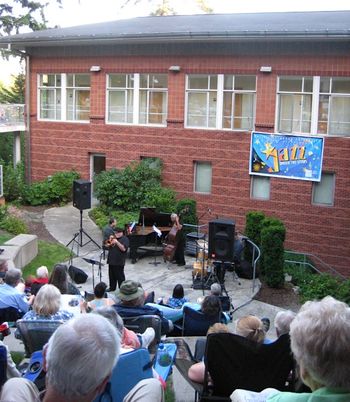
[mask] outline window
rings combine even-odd
[[[256,76],[220,75],[188,75],[186,82],[186,126],[196,128],[212,128],[234,130],[251,130],[254,126],[255,106]]]
[[[350,135],[350,78],[340,78],[316,77],[279,77],[278,84],[278,99],[277,126],[279,132],[339,135],[343,136]]]
[[[39,85],[38,89],[39,93],[39,119],[46,120],[77,121],[88,121],[90,110],[90,74],[39,74]]]
[[[268,177],[256,176],[251,176],[251,198],[256,199],[265,200],[269,200],[270,198],[270,178]]]
[[[167,74],[109,74],[107,82],[107,97],[108,101],[107,112],[107,122],[121,124],[166,125],[167,111]]]
[[[334,205],[334,200],[335,178],[335,173],[322,173],[321,180],[320,182],[314,182],[313,184],[312,199],[312,203],[318,205],[325,205],[330,206]]]
[[[200,193],[205,193],[210,194],[211,192],[212,178],[212,168],[211,163],[207,162],[195,162],[195,174],[194,191]]]

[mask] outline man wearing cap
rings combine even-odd
[[[127,280],[122,283],[119,289],[115,293],[116,297],[120,299],[121,303],[113,306],[121,317],[134,317],[144,315],[156,315],[160,317],[161,321],[161,330],[162,334],[167,334],[173,330],[173,323],[169,320],[164,317],[162,312],[155,308],[144,304],[145,297],[144,295],[144,291],[137,282],[131,280]]]
[[[114,236],[110,240],[108,250],[109,250],[108,255],[107,262],[109,265],[109,291],[115,291],[118,282],[119,289],[125,280],[124,268],[127,252],[129,245],[129,240],[123,233],[123,228],[116,228]]]

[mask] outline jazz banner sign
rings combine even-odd
[[[253,175],[272,176],[294,179],[314,181],[320,181],[321,177],[323,156],[324,140],[322,137],[312,137],[288,135],[268,133],[252,132],[251,139],[250,164],[249,173]]]

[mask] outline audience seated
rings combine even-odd
[[[36,276],[33,280],[32,284],[31,285],[31,294],[35,296],[43,285],[48,284],[49,278],[49,274],[48,270],[46,266],[40,266],[36,271]]]
[[[0,284],[4,283],[4,279],[5,275],[8,270],[8,265],[7,260],[0,259]]]
[[[235,330],[236,334],[259,343],[264,343],[265,339],[265,333],[262,321],[257,317],[252,315],[248,315],[241,318],[237,321]]]
[[[168,298],[165,302],[165,304],[172,308],[177,309],[181,308],[182,307],[184,303],[189,301],[188,299],[184,297],[184,289],[182,285],[181,284],[177,284],[174,288],[172,294],[172,296]]]
[[[279,311],[276,315],[274,320],[274,324],[277,336],[278,337],[284,334],[288,334],[290,331],[290,326],[295,317],[296,317],[296,313],[290,310],[285,310],[287,311]]]
[[[102,392],[108,382],[114,366],[117,362],[120,353],[119,336],[115,327],[104,317],[90,314],[78,317],[68,321],[57,329],[50,339],[48,345],[44,349],[44,364],[46,372],[46,389],[43,402],[91,402]],[[12,378],[5,383],[1,394],[0,401],[33,402],[40,400],[39,392],[34,384],[22,378]],[[124,402],[145,402],[149,401],[160,402],[163,397],[160,382],[154,379],[147,379],[137,384],[124,399]]]
[[[18,370],[12,358],[11,354],[7,345],[5,344],[0,340],[0,346],[4,346],[6,348],[7,358],[7,368],[6,372],[8,380],[10,378],[17,377],[21,377],[21,373]]]
[[[115,303],[111,298],[105,297],[106,293],[107,286],[104,282],[100,282],[95,286],[94,291],[94,299],[91,301],[87,303],[88,308],[94,310],[97,308],[99,308],[113,305]]]
[[[61,294],[55,286],[50,284],[46,284],[40,288],[34,300],[33,306],[33,310],[28,311],[23,317],[23,320],[61,320],[65,321],[71,319],[73,316],[73,314],[67,311],[60,309],[61,299]]]
[[[155,333],[154,329],[150,327],[142,334],[137,334],[133,331],[128,329],[125,327],[122,319],[115,309],[109,306],[101,307],[94,310],[93,313],[101,315],[108,319],[116,327],[120,336],[121,348],[121,353],[127,352],[133,349],[136,349],[141,347],[146,348],[151,344],[155,337]]]
[[[166,334],[172,331],[173,327],[173,323],[164,317],[161,311],[149,305],[144,305],[144,290],[140,287],[139,287],[137,282],[130,280],[128,280],[123,282],[120,288],[116,292],[116,297],[120,299],[120,304],[115,305],[113,306],[121,317],[133,317],[143,315],[156,315],[161,318],[162,334]]]
[[[50,276],[49,280],[49,284],[51,284],[57,287],[61,293],[62,294],[67,294],[80,295],[80,292],[78,288],[69,281],[68,276],[68,269],[66,265],[62,264],[56,264],[53,269]]]
[[[24,285],[21,281],[22,274],[20,270],[15,268],[12,268],[7,271],[4,279],[4,283],[0,285],[0,309],[12,307],[18,310],[20,316],[27,312],[29,308],[29,304],[27,300],[26,296],[24,292]]]
[[[193,381],[202,384],[204,383],[205,370],[205,366],[204,362],[194,363],[189,369],[188,372],[188,377]],[[230,331],[227,325],[221,323],[217,323],[213,325],[208,329],[207,335],[214,333],[229,333]]]

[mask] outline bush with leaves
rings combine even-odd
[[[30,185],[25,185],[22,197],[24,203],[35,206],[40,205],[45,205],[54,203],[61,204],[66,203],[72,199],[72,191],[73,181],[79,178],[79,174],[73,170],[71,171],[58,172],[46,179],[42,181],[35,182]]]
[[[89,215],[94,221],[101,229],[108,224],[109,219],[112,215],[117,221],[117,226],[124,228],[125,225],[133,222],[134,221],[138,222],[139,216],[139,211],[131,212],[116,211],[112,211],[108,212],[105,207],[96,207],[89,211]]]
[[[245,235],[254,243],[260,248],[262,222],[265,218],[264,213],[259,211],[251,211],[246,214],[246,218]],[[252,247],[245,247],[244,252],[244,256],[245,260],[250,261],[252,260]]]
[[[267,285],[271,287],[279,287],[283,285],[284,281],[284,243],[286,232],[285,228],[282,222],[273,218],[267,218],[262,221],[261,237],[262,271]]]
[[[315,274],[310,277],[308,283],[304,282],[299,284],[300,290],[301,301],[304,302],[308,300],[319,300],[323,298],[328,295],[331,295],[336,298],[339,298],[339,289],[341,285],[341,281],[337,278],[328,274]]]
[[[9,212],[9,208],[6,206],[1,206],[0,209],[0,228],[10,233],[17,235],[22,233],[26,233],[29,231],[28,230],[27,226],[23,220],[16,216],[10,214]]]
[[[160,204],[146,205],[156,207],[162,209],[162,207],[169,208],[172,203],[173,195],[172,190],[163,190],[159,197],[157,194],[160,188],[161,182],[161,167],[155,167],[150,165],[148,161],[141,161],[141,163],[133,162],[122,170],[118,170],[114,168],[110,170],[102,172],[95,178],[95,195],[102,205],[108,208],[108,210],[116,210],[120,209],[124,211],[132,211],[139,210],[140,207],[145,206],[147,201],[152,203],[157,202]]]
[[[197,214],[197,210],[196,209],[197,205],[195,200],[188,198],[184,198],[186,199],[180,199],[177,204],[176,207],[176,211],[181,217],[181,222],[184,224],[197,225],[198,223]],[[196,231],[196,229],[192,227],[186,227],[185,225],[183,230],[184,234],[186,234],[191,232]]]
[[[160,212],[165,212],[169,213],[175,210],[176,200],[176,195],[175,191],[169,188],[163,187],[159,183],[159,185],[154,186],[147,191],[142,205],[147,206],[154,207]]]
[[[18,163],[14,168],[13,163],[3,163],[3,188],[4,196],[7,201],[21,201],[24,189],[25,189],[24,168],[24,163]]]

